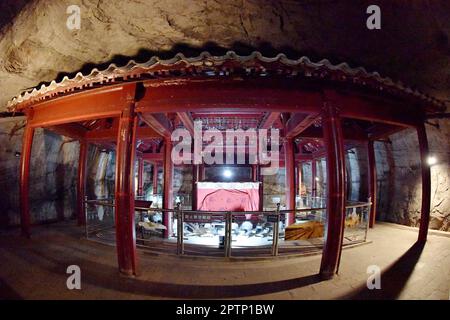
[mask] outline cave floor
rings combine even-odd
[[[369,244],[343,250],[339,275],[329,281],[320,281],[317,275],[320,264],[321,255],[253,261],[244,260],[228,261],[221,259],[211,259],[150,254],[139,250],[140,275],[134,279],[118,275],[115,248],[83,239],[83,229],[74,226],[74,221],[34,227],[31,241],[18,236],[18,230],[0,232],[0,299],[143,299],[200,298],[298,299],[449,299],[450,283],[450,237],[431,234],[424,248],[416,244],[417,228],[399,228],[391,224],[381,223],[368,232]],[[81,290],[67,290],[66,283],[68,276],[66,270],[69,265],[78,265],[81,269]],[[381,290],[367,290],[366,283],[368,277],[367,267],[376,264],[381,270]]]

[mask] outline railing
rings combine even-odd
[[[240,254],[251,247],[250,256],[254,253],[256,249],[270,255],[275,256],[279,255],[280,241],[286,231],[285,225],[286,215],[294,214],[296,224],[315,221],[321,225],[323,231],[326,221],[326,207],[310,207],[293,210],[280,210],[279,203],[274,211],[249,211],[243,212],[221,211],[206,211],[184,210],[180,203],[173,209],[148,208],[136,206],[136,241],[139,246],[152,248],[152,240],[161,239],[164,231],[162,226],[163,216],[167,215],[171,216],[173,229],[169,236],[176,239],[176,254],[181,255],[186,254],[186,240],[191,247],[208,247],[218,249],[215,253],[221,252],[226,257],[231,257],[235,247]],[[106,200],[86,200],[86,237],[92,239],[114,233],[114,201]],[[345,212],[344,245],[366,241],[370,208],[370,198],[368,202],[348,203]],[[265,243],[233,246],[234,237],[239,237],[241,232],[254,235],[252,236],[264,235]],[[209,229],[214,231],[215,244],[191,241],[195,232],[201,232],[205,225],[210,225]],[[312,246],[319,250],[323,248],[323,235],[317,237],[318,243]],[[290,241],[283,241],[283,249],[286,249]],[[143,228],[148,225],[156,226],[152,228]],[[296,249],[301,245],[297,244],[291,248]],[[111,235],[108,240],[115,241]],[[248,224],[248,228],[244,228],[244,223]],[[197,240],[202,240],[199,235]]]

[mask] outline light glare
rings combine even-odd
[[[431,166],[437,163],[437,158],[434,156],[429,156],[427,159],[427,163],[430,167]]]

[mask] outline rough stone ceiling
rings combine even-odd
[[[78,71],[88,73],[92,67],[105,67],[111,62],[124,65],[131,58],[144,61],[154,54],[164,57],[170,57],[177,52],[192,55],[204,50],[220,54],[230,49],[245,55],[256,49],[267,55],[283,52],[293,59],[305,54],[313,60],[328,59],[333,63],[348,62],[352,67],[363,66],[370,71],[377,71],[445,101],[450,101],[450,0],[377,1],[382,13],[382,29],[371,31],[366,28],[366,8],[374,1],[322,1],[318,0],[288,1],[255,0],[251,1],[165,0],[94,1],[86,0],[2,0],[0,6],[0,110],[4,110],[7,101],[24,90]],[[67,7],[75,3],[81,7],[81,30],[71,31],[66,27]]]

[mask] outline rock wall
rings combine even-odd
[[[421,171],[417,132],[411,128],[390,136],[390,143],[375,143],[376,152],[378,193],[377,219],[393,222],[410,226],[418,226],[420,222],[421,200]],[[450,231],[450,120],[443,119],[430,121],[435,125],[439,125],[439,129],[432,125],[426,126],[430,151],[430,155],[437,157],[437,164],[431,166],[431,212],[430,229]]]
[[[37,129],[34,134],[34,138],[30,168],[30,206],[32,223],[38,223],[69,218],[74,215],[76,202],[76,182],[79,146],[78,142],[55,134],[47,130]],[[1,196],[0,201],[0,226],[16,225],[20,224],[19,205],[19,179],[20,157],[24,124],[24,120],[9,121],[1,120],[0,125],[0,166],[1,170],[0,187]]]

